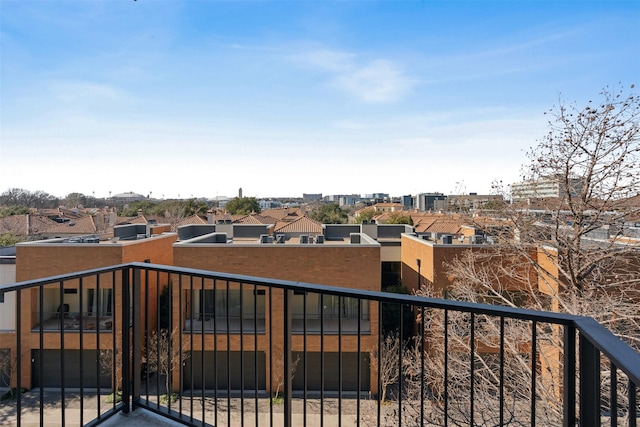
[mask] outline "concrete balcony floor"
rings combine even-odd
[[[127,414],[120,413],[116,414],[100,425],[107,427],[130,427],[153,426],[166,427],[183,426],[183,424],[175,422],[152,412],[142,409],[138,409]]]

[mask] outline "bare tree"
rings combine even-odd
[[[278,358],[274,360],[274,367],[273,377],[276,382],[276,390],[274,395],[271,402],[278,402],[279,400],[280,390],[283,389],[285,380],[284,375],[284,362],[283,358]],[[298,365],[300,361],[300,355],[297,355],[295,359],[290,362],[289,371],[290,376],[292,380],[295,376],[296,371]],[[276,354],[282,354],[282,348],[280,348],[280,351],[276,351]]]
[[[511,209],[507,212],[513,220],[521,243],[531,242],[540,247],[549,246],[558,258],[557,262],[559,281],[567,288],[585,289],[595,284],[602,286],[602,272],[610,268],[617,258],[631,250],[620,243],[624,238],[624,217],[640,213],[640,205],[629,206],[627,199],[640,194],[640,98],[633,94],[613,93],[604,90],[601,95],[602,99],[579,109],[573,105],[561,105],[550,112],[552,119],[549,123],[549,133],[529,154],[531,163],[525,177],[534,182],[556,180],[562,190],[558,199],[541,201],[540,208],[546,212],[544,219],[527,214],[526,210]],[[637,280],[637,276],[618,277],[617,283]]]
[[[166,329],[162,329],[152,332],[149,338],[147,348],[144,349],[148,372],[155,372],[164,377],[166,393],[169,399],[171,395],[171,377],[172,373],[175,368],[181,369],[183,362],[187,360],[189,356],[189,352],[179,346],[177,339],[173,339],[179,332],[176,326],[171,333]]]
[[[10,188],[2,193],[0,196],[0,206],[23,206],[40,209],[45,208],[52,208],[56,206],[58,202],[57,198],[43,191],[39,191],[31,192],[31,191],[19,188]]]
[[[10,388],[12,383],[13,375],[14,374],[17,362],[15,355],[14,354],[12,358],[12,353],[10,349],[0,349],[0,386]]]
[[[380,399],[383,403],[387,396],[387,390],[390,386],[398,384],[400,370],[398,361],[401,356],[399,353],[400,341],[398,334],[392,334],[384,337],[381,343],[381,347],[378,352],[370,351],[370,368],[374,371],[378,371],[378,365],[380,365],[378,375],[378,380],[380,383],[381,394]]]
[[[640,349],[640,260],[625,227],[625,220],[640,213],[640,204],[629,199],[640,192],[640,102],[636,95],[604,90],[600,99],[580,109],[573,105],[561,104],[550,112],[549,132],[529,154],[531,163],[524,177],[534,186],[552,183],[559,189],[558,197],[530,200],[526,203],[507,204],[492,212],[492,218],[468,218],[495,244],[469,250],[446,265],[451,281],[446,294],[452,299],[560,312],[593,317],[636,349]],[[563,333],[562,328],[540,324],[535,328],[536,352],[532,358],[533,326],[527,322],[454,312],[433,311],[425,321],[426,344],[413,346],[413,353],[404,352],[406,395],[409,400],[424,392],[418,384],[427,383],[433,406],[423,414],[431,424],[443,425],[445,415],[449,425],[469,425],[472,420],[479,425],[497,425],[501,419],[508,425],[530,425],[530,401],[535,398],[537,424],[547,426],[562,425]],[[627,405],[627,384],[621,375],[618,404]],[[602,396],[608,396],[609,372],[602,371]],[[438,297],[443,290],[424,287],[417,294]],[[414,417],[420,405],[405,405],[403,416]],[[428,369],[424,371],[414,369],[425,358]],[[503,356],[498,350],[501,334],[504,338]],[[473,414],[469,396],[473,390]],[[502,402],[502,413],[495,410]],[[448,344],[443,344],[446,329]]]
[[[111,379],[113,388],[113,397],[117,402],[119,399],[119,395],[122,389],[123,374],[122,353],[116,349],[104,349],[98,351],[98,357],[101,373],[105,375],[109,375]]]

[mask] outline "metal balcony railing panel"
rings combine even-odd
[[[97,425],[114,414],[142,408],[187,425],[399,425],[637,425],[640,376],[640,355],[592,319],[554,313],[284,281],[141,263],[133,263],[0,287],[0,292],[16,292],[16,330],[0,334],[0,358],[9,362],[0,365],[0,377],[10,398],[12,390],[28,390],[0,403],[0,417],[10,425]],[[397,329],[386,331],[383,319],[397,318]],[[101,322],[89,323],[110,314],[109,327]],[[51,313],[56,326],[47,322],[45,313]]]

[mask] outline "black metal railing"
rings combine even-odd
[[[115,414],[142,408],[186,425],[421,425],[500,425],[563,426],[637,425],[640,354],[592,319],[553,313],[276,280],[141,263],[130,264],[0,286],[0,302],[9,291],[15,293],[15,330],[0,331],[0,379],[3,383],[0,419],[11,425],[98,425]],[[59,319],[72,318],[73,329],[48,327],[39,314],[59,312]],[[109,325],[95,320],[90,313],[110,313]],[[397,329],[388,329],[388,315],[397,320]]]

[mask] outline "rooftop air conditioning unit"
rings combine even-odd
[[[266,234],[261,234],[260,237],[260,243],[263,244],[270,243],[270,239],[268,238],[272,237]]]
[[[452,244],[452,237],[454,236],[448,235],[443,235],[441,239],[442,244]]]
[[[474,235],[470,237],[470,240],[471,244],[482,244],[484,241],[484,237],[481,235]]]
[[[277,234],[276,237],[276,243],[280,244],[284,244],[285,242],[285,234]]]
[[[300,235],[299,240],[301,245],[302,244],[308,244],[309,242],[309,236],[307,235]]]
[[[317,236],[316,237],[316,244],[323,244],[325,239],[324,240],[324,235],[319,235]]]
[[[227,243],[227,234],[225,233],[212,233],[212,237],[213,243]]]

